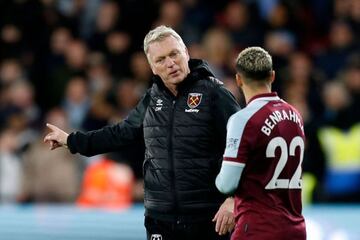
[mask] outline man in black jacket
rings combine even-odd
[[[51,131],[43,140],[50,143],[50,150],[62,146],[67,146],[72,153],[78,153],[88,156],[111,151],[118,151],[130,144],[145,141],[145,159],[143,164],[145,196],[144,200],[145,210],[145,225],[147,232],[147,239],[161,239],[165,240],[184,239],[205,239],[209,240],[222,239],[227,239],[226,233],[232,230],[234,222],[233,212],[233,199],[225,200],[217,190],[214,181],[220,168],[222,156],[225,147],[226,129],[226,124],[229,117],[240,109],[238,104],[229,91],[224,88],[221,82],[216,79],[205,62],[201,60],[190,59],[187,49],[180,36],[172,29],[164,26],[160,26],[150,31],[144,39],[144,50],[154,75],[154,83],[135,108],[124,121],[112,126],[107,126],[101,129],[84,133],[80,132],[75,132],[68,134],[55,126],[48,124]]]

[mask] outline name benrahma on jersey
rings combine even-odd
[[[301,119],[295,111],[288,109],[290,110],[283,110],[279,111],[277,110],[270,113],[268,117],[264,120],[264,124],[261,128],[261,133],[262,131],[265,135],[270,136],[272,130],[279,122],[287,120],[292,121],[298,124],[302,131],[304,131],[303,126]]]

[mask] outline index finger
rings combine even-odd
[[[59,129],[55,126],[49,123],[47,123],[46,126],[53,131],[55,131]]]
[[[217,220],[219,212],[217,212],[212,220],[213,222]]]

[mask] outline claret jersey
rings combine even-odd
[[[281,99],[274,93],[258,95],[251,99],[246,107],[232,116],[228,122],[227,143],[223,161],[228,161],[244,166],[239,185],[235,193],[235,213],[237,224],[231,239],[288,239],[301,240],[306,239],[305,224],[302,214],[301,194],[302,182],[301,176],[302,172],[302,162],[304,153],[305,139],[303,121],[300,115],[296,109]]]

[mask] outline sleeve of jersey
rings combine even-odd
[[[219,191],[225,194],[230,194],[234,192],[237,188],[244,168],[247,160],[247,142],[245,137],[244,139],[244,131],[247,121],[242,116],[243,110],[230,117],[227,126],[227,132],[226,147],[220,172],[217,177],[215,183]]]
[[[234,192],[237,189],[242,173],[245,164],[227,161],[223,161],[221,169],[219,174],[217,175],[215,183],[216,186],[219,191],[225,194],[230,194]]]
[[[248,118],[242,118],[242,110],[232,116],[229,120],[227,126],[227,131],[226,146],[223,158],[223,161],[227,161],[237,163],[246,164],[248,156],[249,147],[250,145],[248,136],[246,135],[248,131],[244,128],[248,125]]]
[[[109,126],[104,127],[98,130],[86,132],[74,132],[69,135],[67,142],[69,149],[71,153],[79,153],[86,156],[92,156],[98,154],[119,150],[120,148],[132,143],[142,140],[142,124],[148,104],[149,104],[150,98],[149,94],[145,94],[141,101],[140,101],[135,109],[133,109],[125,120],[117,124]]]

